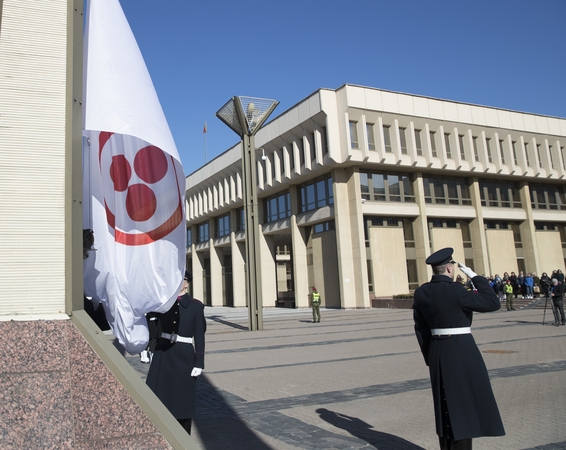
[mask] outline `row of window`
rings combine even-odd
[[[369,171],[360,171],[360,186],[362,199],[373,201],[400,202],[415,202],[413,190],[411,174],[380,173]],[[462,178],[440,177],[423,177],[423,182],[425,202],[431,204],[472,205],[468,183],[470,179]],[[522,207],[517,183],[486,180],[479,180],[481,206],[512,208],[518,208]],[[530,186],[532,209],[566,210],[566,185],[554,185],[534,184]]]
[[[378,173],[364,170],[360,174],[361,195],[364,200],[392,202],[415,202],[413,189],[411,174]],[[423,177],[425,203],[444,205],[471,205],[471,198],[468,183],[470,179],[445,177]],[[487,180],[479,180],[481,206],[505,208],[522,208],[518,185],[516,183]],[[332,179],[329,175],[299,186],[299,212],[302,213],[317,209],[334,203]],[[529,186],[532,209],[566,210],[566,185],[554,185],[534,184]],[[291,203],[289,190],[264,200],[264,224],[291,217]],[[216,218],[216,238],[227,236],[231,231],[229,213]],[[197,242],[206,242],[210,238],[208,222],[197,225]],[[244,208],[237,210],[237,231],[245,230]],[[192,241],[191,229],[187,231],[187,245],[191,245]]]
[[[349,121],[350,137],[350,145],[352,149],[359,149],[358,126],[358,122],[354,121]],[[382,124],[382,130],[384,145],[384,151],[387,153],[392,153],[391,134],[391,125]],[[366,131],[369,150],[376,150],[376,145],[374,129],[375,124],[366,123]],[[408,154],[407,141],[407,128],[403,127],[399,127],[399,141],[401,154]],[[417,156],[423,156],[422,137],[423,130],[419,129],[414,129],[414,137]],[[465,144],[465,135],[460,133],[457,137],[457,144],[461,160],[467,160],[465,148],[470,144]],[[450,137],[451,133],[444,133],[442,137],[446,151],[446,155],[448,159],[453,159],[453,147]],[[439,146],[437,132],[433,131],[429,131],[430,144],[433,157],[438,157],[438,153],[437,149]],[[471,149],[471,153],[474,161],[480,161],[478,146],[478,136],[472,136]],[[496,144],[503,165],[507,164],[505,156],[505,149],[507,144],[505,139],[499,139]],[[519,165],[517,141],[511,141],[511,146],[510,148],[513,158],[514,165]],[[525,141],[522,149],[527,166],[531,167],[531,160],[529,154],[530,148],[529,146],[530,142]],[[492,138],[487,138],[485,143],[489,162],[493,163],[492,144]],[[543,168],[543,161],[541,151],[541,144],[535,143],[535,148],[539,167]],[[555,163],[553,156],[553,146],[549,144],[550,164],[553,169],[557,169]],[[564,169],[566,169],[566,152],[565,147],[560,146],[560,152],[562,156],[562,164]]]
[[[376,216],[365,217],[365,231],[366,247],[369,247],[369,242],[368,227],[375,226],[404,227],[405,243],[405,247],[414,247],[414,235],[412,225],[412,219],[408,218],[392,218]],[[471,247],[471,238],[468,223],[463,220],[434,218],[428,221],[429,228],[461,228],[464,247]],[[485,229],[508,229],[513,230],[516,243],[520,245],[521,239],[519,224],[514,222],[502,221],[489,221],[485,220],[484,225]],[[542,222],[535,222],[535,228],[538,230],[546,230],[559,231],[561,235],[562,241],[566,247],[566,227],[562,224]],[[208,240],[209,236],[209,231],[208,222],[200,224],[197,228],[198,236],[197,242],[204,242]],[[229,234],[229,215],[225,215],[217,218],[217,224],[222,223],[226,225],[217,233],[217,238]],[[334,220],[315,224],[313,232],[318,233],[335,229]],[[190,227],[187,231],[187,244],[189,247],[192,243],[192,231]]]
[[[459,178],[425,177],[423,180],[425,199],[425,203],[438,204],[465,205],[471,205],[471,199],[469,190],[465,179]]]
[[[325,176],[299,186],[299,214],[334,204],[333,185],[333,181],[331,176]],[[291,213],[290,195],[288,191],[285,192],[265,199],[265,215],[264,219],[266,223],[272,222],[290,217]]]
[[[326,206],[334,204],[333,185],[333,181],[331,176],[326,176],[304,184],[299,187],[299,212],[302,213],[317,209]]]
[[[559,186],[553,185],[535,185],[529,185],[530,189],[531,204],[533,209],[566,210],[566,185]]]
[[[368,171],[360,172],[361,195],[363,200],[398,202],[414,202],[415,198],[413,193],[411,177],[407,174],[391,174],[377,173]]]
[[[301,213],[309,211],[333,204],[334,200],[332,181],[332,176],[325,176],[318,179],[303,184],[299,186],[299,210]],[[264,223],[268,223],[287,218],[291,216],[291,203],[289,190],[277,195],[264,199]],[[230,215],[226,214],[215,218],[215,237],[217,238],[229,235],[231,231],[230,220]],[[207,242],[210,239],[209,222],[207,221],[197,225],[197,243]],[[245,231],[245,222],[244,207],[237,209],[236,220],[237,218],[236,231]],[[190,228],[187,232],[187,246],[192,245],[192,232]]]

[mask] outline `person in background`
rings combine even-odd
[[[204,358],[206,323],[204,315],[204,306],[200,301],[193,298],[186,292],[193,277],[189,272],[185,271],[182,288],[177,299],[168,312],[157,315],[159,321],[158,328],[160,334],[156,344],[146,383],[190,435],[192,420],[195,416],[197,377],[201,375],[204,368]]]
[[[513,270],[508,278],[510,281],[511,279],[511,284],[513,288],[514,297],[517,298],[519,290],[518,284],[517,281],[517,276]]]
[[[524,278],[524,282],[525,294],[527,299],[533,299],[533,289],[534,283],[533,278],[531,273],[528,273]]]
[[[555,278],[557,279],[560,284],[564,284],[565,280],[565,277],[561,269],[557,269]]]
[[[432,266],[433,274],[431,281],[415,289],[413,307],[415,326],[415,333],[426,364],[429,368],[433,397],[437,432],[441,450],[472,450],[472,438],[487,436],[503,436],[505,432],[484,361],[471,333],[471,325],[474,312],[487,312],[500,310],[500,301],[486,278],[479,276],[466,266],[459,264],[460,270],[473,281],[477,293],[461,284],[454,282],[457,263],[452,258],[453,248],[445,248],[434,253],[427,258],[426,263]]]
[[[554,323],[555,327],[561,325],[559,324],[566,325],[566,320],[563,306],[564,284],[561,283],[555,278],[552,279],[551,297],[556,309],[556,319]]]
[[[512,310],[516,310],[513,308],[514,292],[513,286],[510,279],[508,279],[504,286],[504,290],[506,297],[506,307],[508,311]]]
[[[550,293],[550,289],[552,284],[551,282],[551,278],[548,276],[546,272],[543,272],[540,279],[541,287],[541,292],[544,296],[545,297],[549,297]]]
[[[320,295],[317,290],[316,287],[313,287],[312,290],[311,300],[311,304],[313,316],[313,323],[320,323],[320,309],[321,299]]]
[[[533,295],[537,297],[539,296],[541,292],[540,279],[537,275],[536,271],[532,273],[533,283]]]
[[[500,299],[501,301],[504,297],[503,286],[503,281],[501,277],[497,274],[494,277],[493,283],[493,287],[496,293]]]
[[[526,296],[525,288],[525,284],[524,279],[525,281],[525,276],[523,271],[520,271],[519,275],[517,278],[517,285],[518,293],[522,296],[520,297],[525,298]]]

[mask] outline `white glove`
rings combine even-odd
[[[465,275],[471,279],[477,276],[477,274],[471,270],[471,269],[464,265],[460,263],[458,263],[458,265],[460,269]]]
[[[194,367],[191,373],[191,377],[197,377],[201,375],[203,370],[202,368]]]
[[[140,354],[140,361],[143,363],[148,363],[150,362],[149,353],[147,350],[143,350]]]

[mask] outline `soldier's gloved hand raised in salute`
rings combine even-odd
[[[191,376],[192,377],[197,377],[201,375],[203,369],[201,368],[195,367],[192,369]]]
[[[463,273],[468,277],[471,279],[477,276],[477,274],[469,268],[466,266],[460,263],[458,263],[458,266]]]

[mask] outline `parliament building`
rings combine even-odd
[[[261,297],[264,307],[307,307],[313,285],[321,294],[323,308],[371,308],[373,299],[409,293],[432,276],[425,260],[433,251],[449,246],[455,249],[454,257],[480,274],[491,275],[522,271],[539,274],[566,267],[566,119],[494,108],[345,84],[336,90],[320,89],[262,127],[256,135],[261,274]],[[239,143],[186,177],[187,269],[194,273],[193,295],[211,306],[246,307],[245,282],[245,232],[241,148]]]

